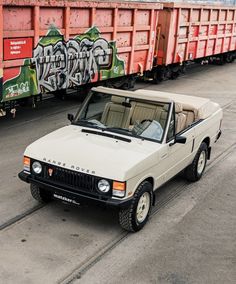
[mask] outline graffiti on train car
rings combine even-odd
[[[116,43],[112,41],[108,41],[100,36],[99,30],[94,26],[84,34],[75,37],[66,42],[60,32],[55,27],[51,27],[46,36],[41,38],[33,53],[33,58],[25,59],[23,66],[19,68],[17,76],[13,76],[9,73],[8,76],[4,76],[4,98],[9,99],[17,97],[25,97],[31,95],[64,89],[89,83],[125,75],[125,64],[123,60],[119,59],[117,52]]]

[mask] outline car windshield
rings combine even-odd
[[[150,101],[127,97],[94,92],[93,93],[89,100],[83,106],[77,115],[73,123],[79,125],[102,130],[145,139],[153,140],[158,142],[162,141],[167,123],[170,106],[170,103]]]

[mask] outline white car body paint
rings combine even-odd
[[[54,164],[68,169],[95,175],[100,177],[118,181],[126,181],[126,195],[123,199],[130,198],[134,193],[140,183],[147,178],[152,178],[154,181],[154,191],[158,188],[190,164],[191,164],[203,140],[208,138],[210,142],[209,147],[212,147],[217,138],[220,129],[220,125],[222,118],[222,110],[218,104],[214,103],[207,99],[160,92],[141,90],[133,92],[117,90],[100,87],[92,89],[95,91],[122,96],[129,96],[143,100],[164,101],[184,103],[195,106],[199,111],[199,116],[202,117],[202,121],[192,127],[185,130],[181,135],[187,139],[185,144],[174,143],[174,140],[160,143],[150,141],[118,134],[115,135],[132,140],[129,142],[122,141],[118,139],[82,132],[81,130],[87,128],[82,126],[72,125],[66,126],[43,137],[28,146],[24,154],[26,156],[40,161]]]

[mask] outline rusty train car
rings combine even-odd
[[[186,62],[193,61],[208,61],[216,59],[219,62],[233,62],[236,55],[236,6],[200,5],[185,3],[179,3],[164,3],[164,7],[159,15],[157,27],[157,39],[154,57],[154,66],[152,73],[154,80],[160,80],[166,77],[171,78],[177,77],[179,73],[184,66]]]
[[[1,83],[0,100],[3,115],[7,106],[14,110],[16,101],[29,97],[36,97],[40,94],[59,91],[111,79],[123,78],[122,82],[134,74],[141,73],[152,68],[158,14],[163,5],[159,3],[150,4],[140,3],[76,1],[68,0],[35,0],[2,0],[0,7],[0,67]]]
[[[58,93],[69,88],[76,88],[87,86],[91,84],[104,84],[122,87],[130,87],[136,76],[144,76],[156,82],[165,78],[176,78],[186,62],[190,61],[207,59],[216,57],[227,62],[234,61],[236,46],[236,7],[199,5],[182,3],[108,2],[101,2],[62,0],[0,0],[0,116],[5,115],[7,109],[14,111],[17,103],[28,98],[36,99],[43,94],[50,92]]]

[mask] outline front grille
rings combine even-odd
[[[74,188],[83,189],[87,191],[94,191],[95,187],[95,177],[90,175],[85,174],[76,172],[62,168],[54,166],[45,165],[43,168],[43,178],[60,184],[64,184],[70,186]],[[50,177],[49,173],[49,169],[53,170],[52,171],[52,175]]]
[[[59,167],[54,165],[50,165],[45,163],[42,164],[43,168],[42,173],[39,175],[35,177],[43,181],[46,181],[51,184],[56,185],[62,186],[75,191],[80,191],[91,194],[96,195],[101,194],[97,189],[97,183],[100,179],[101,178],[95,176],[70,170]],[[102,194],[109,197],[111,194],[109,191],[107,194]],[[51,175],[50,176],[49,172],[52,171]]]

